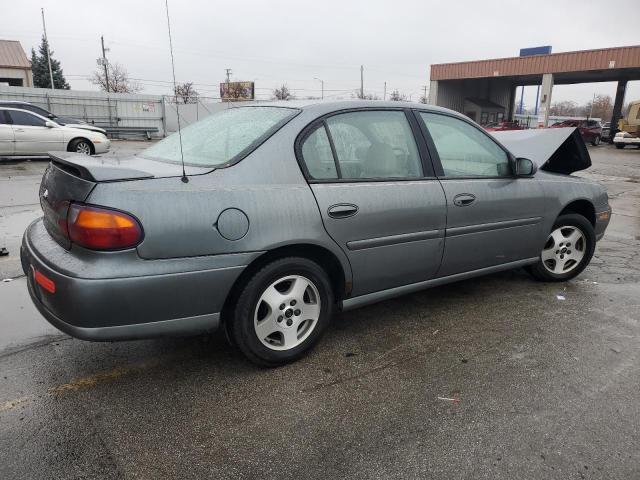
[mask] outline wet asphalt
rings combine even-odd
[[[595,165],[581,174],[606,184],[614,214],[605,238],[598,244],[593,262],[576,280],[562,284],[536,283],[521,269],[428,290],[337,316],[330,331],[310,355],[295,364],[265,371],[248,363],[218,335],[121,343],[89,343],[69,338],[49,326],[30,304],[19,266],[17,246],[24,227],[38,215],[37,188],[44,162],[0,163],[0,243],[10,249],[10,256],[0,258],[0,282],[0,478],[141,478],[439,478],[454,479],[573,478],[628,479],[640,477],[640,149],[589,148]]]

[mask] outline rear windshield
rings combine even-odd
[[[233,163],[247,154],[262,143],[278,129],[299,112],[296,108],[254,106],[231,108],[213,114],[182,129],[182,148],[185,165],[208,167],[218,167]],[[141,157],[169,163],[181,163],[180,138],[177,132],[142,152]]]

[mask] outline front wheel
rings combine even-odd
[[[262,268],[246,283],[239,296],[228,330],[233,341],[248,359],[257,364],[264,366],[275,366],[296,360],[306,353],[320,338],[330,321],[332,314],[334,299],[330,281],[324,270],[314,262],[305,258],[291,257],[273,261]]]
[[[592,145],[594,146],[598,146],[599,145],[601,141],[601,137],[600,136],[596,136],[592,141]]]
[[[69,146],[69,151],[74,152],[81,154],[87,155],[91,155],[92,151],[92,144],[88,140],[82,139],[73,140]]]
[[[625,144],[617,143],[616,142],[615,147],[618,149],[623,149],[625,146]]]
[[[551,282],[565,281],[575,277],[583,271],[589,263],[594,253],[596,240],[593,226],[584,216],[576,214],[566,214],[558,217],[540,255],[539,261],[528,269],[537,280]]]

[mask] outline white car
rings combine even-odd
[[[50,151],[70,151],[88,155],[106,153],[110,147],[110,141],[103,133],[60,125],[54,121],[32,112],[15,108],[8,108],[0,107],[0,156],[44,156]]]

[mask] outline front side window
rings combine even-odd
[[[219,167],[233,162],[261,144],[279,128],[296,115],[300,111],[292,108],[251,106],[231,108],[215,113],[183,129],[181,135],[183,156],[185,165],[208,167]],[[168,163],[181,164],[180,135],[176,132],[142,152],[141,157]]]
[[[9,114],[11,120],[14,125],[25,126],[33,126],[44,127],[46,121],[28,112],[15,110],[4,111]]]
[[[432,138],[443,168],[445,177],[490,177],[511,176],[511,171],[507,154],[489,137],[478,129],[464,121],[450,116],[421,112],[420,114]]]
[[[417,178],[422,176],[422,166],[413,134],[404,112],[400,111],[362,111],[340,114],[329,117],[326,121],[333,142],[342,178],[349,179],[370,179]]]

